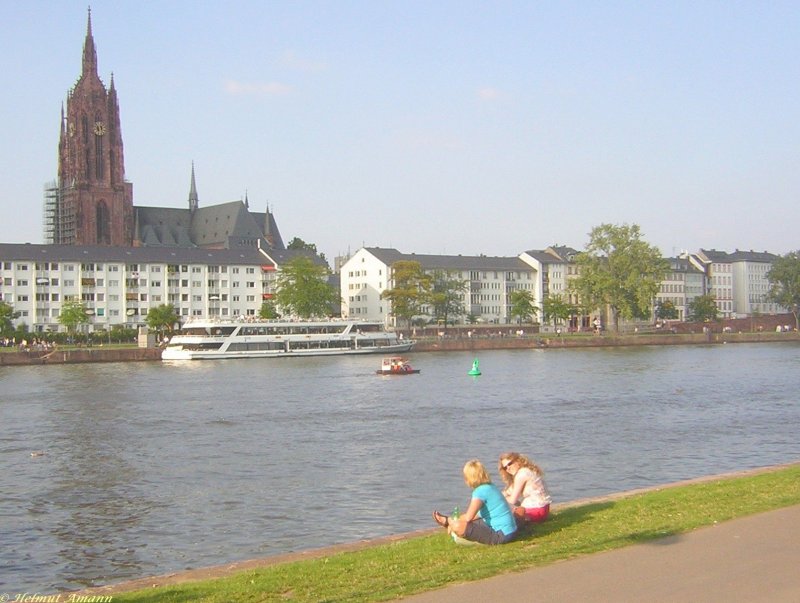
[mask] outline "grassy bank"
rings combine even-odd
[[[676,534],[735,518],[800,503],[800,464],[754,474],[672,487],[560,509],[546,523],[512,543],[500,547],[460,546],[453,544],[443,531],[351,552],[343,552],[324,557],[274,565],[242,572],[228,577],[124,593],[114,592],[113,602],[169,602],[288,601],[292,602],[351,601],[365,602],[382,601],[459,582],[478,579]]]

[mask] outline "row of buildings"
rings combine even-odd
[[[65,301],[82,301],[90,317],[90,330],[102,330],[117,325],[132,327],[143,325],[149,309],[166,303],[174,306],[182,322],[194,318],[239,319],[257,317],[264,301],[274,298],[276,279],[283,265],[305,251],[275,250],[263,247],[230,249],[11,244],[0,244],[0,298],[18,312],[17,324],[25,323],[34,333],[61,330],[58,318]],[[463,300],[464,316],[452,318],[464,321],[468,315],[483,323],[511,324],[510,297],[514,290],[529,290],[539,308],[547,295],[561,295],[565,301],[576,303],[569,292],[569,281],[577,276],[576,249],[555,245],[541,250],[528,250],[514,257],[460,256],[409,254],[386,248],[363,248],[341,262],[336,281],[341,293],[341,316],[393,324],[391,304],[380,295],[393,286],[392,265],[398,261],[418,261],[426,271],[443,271],[467,284]],[[699,295],[712,295],[722,317],[734,318],[786,312],[766,299],[770,284],[766,276],[776,256],[765,252],[702,250],[669,260],[671,267],[656,301],[671,301],[682,320],[687,316],[689,304]],[[606,319],[597,314],[572,317],[568,326],[588,328],[595,318]]]

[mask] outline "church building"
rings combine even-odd
[[[58,157],[58,178],[45,189],[44,219],[45,241],[52,244],[130,247],[164,247],[222,249],[258,248],[277,251],[286,249],[270,208],[263,212],[251,212],[248,198],[207,207],[200,207],[193,164],[187,204],[184,208],[133,206],[133,184],[125,179],[123,144],[118,98],[112,73],[108,89],[98,75],[97,54],[92,33],[91,12],[89,10],[80,77],[67,97],[66,112],[62,105]]]

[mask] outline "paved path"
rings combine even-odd
[[[453,586],[402,599],[406,603],[456,603],[492,601],[497,603],[562,602],[570,601],[658,603],[663,602],[743,602],[800,603],[800,506],[794,506],[698,529],[690,533],[668,537],[648,543],[588,556],[518,573]]]

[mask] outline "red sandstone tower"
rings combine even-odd
[[[58,199],[54,219],[52,243],[81,245],[129,246],[133,244],[134,217],[132,184],[125,181],[123,146],[117,97],[112,73],[109,89],[105,87],[97,73],[97,57],[91,28],[91,12],[89,12],[82,61],[82,75],[68,95],[65,115],[62,107],[58,173]]]

